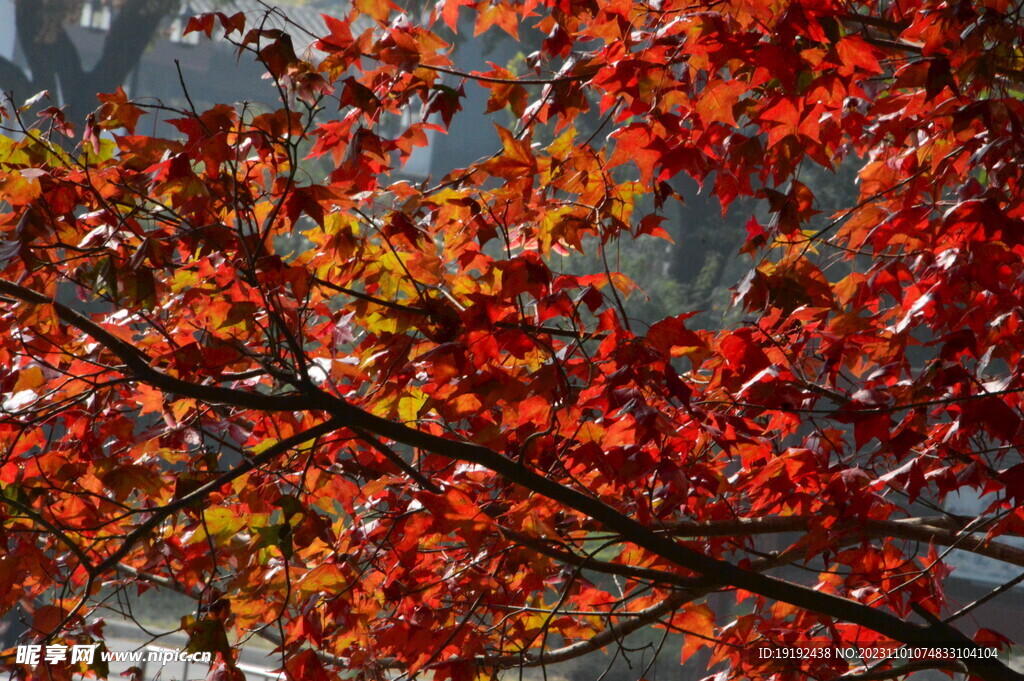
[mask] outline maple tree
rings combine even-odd
[[[1011,643],[1006,633],[963,626],[980,601],[960,606],[946,601],[947,553],[955,549],[1024,567],[1021,439],[1024,213],[1020,180],[1024,22],[1009,1],[836,1],[444,2],[421,23],[382,3],[357,0],[347,16],[327,18],[315,52],[302,56],[288,35],[240,15],[202,14],[188,28],[221,33],[261,60],[282,95],[277,111],[225,105],[173,114],[179,138],[154,138],[135,130],[150,108],[107,93],[89,124],[74,129],[54,107],[30,125],[8,106],[9,137],[0,140],[2,419],[0,423],[0,607],[26,606],[33,637],[50,642],[99,640],[103,629],[91,619],[111,589],[169,588],[196,599],[196,614],[181,621],[193,648],[220,652],[217,678],[240,678],[229,642],[256,631],[277,643],[288,678],[488,678],[502,669],[541,666],[593,653],[648,625],[682,637],[682,661],[705,649],[720,678],[888,678],[932,667],[988,679],[1020,679],[1005,661],[970,653]],[[665,237],[661,213],[680,173],[698,180],[727,208],[741,195],[760,201],[746,225],[753,270],[736,291],[747,321],[715,332],[687,328],[688,310],[643,328],[629,314],[634,285],[610,267],[587,275],[557,271],[555,254],[590,251],[602,257],[617,240]],[[433,129],[443,132],[460,107],[452,78],[490,91],[490,109],[517,117],[493,155],[432,183],[391,177]],[[464,71],[449,62],[440,27],[456,30],[460,14],[474,17],[476,32],[537,27],[546,37],[521,74],[494,64]],[[762,659],[748,652],[770,644],[865,645],[888,643],[967,650],[961,659]],[[822,217],[801,169],[860,163],[857,203]],[[982,513],[968,519],[942,510],[945,499],[963,490],[982,496]],[[25,678],[68,678],[77,670],[41,665]],[[313,177],[303,157],[330,160],[329,177]],[[580,113],[593,109],[602,117],[596,130],[577,130]]]

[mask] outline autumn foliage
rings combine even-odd
[[[683,662],[699,652],[720,679],[885,677],[888,666],[935,667],[988,679],[1021,678],[1001,660],[760,659],[748,651],[778,643],[1001,646],[1018,632],[973,628],[970,605],[946,600],[949,550],[968,551],[1023,568],[1024,464],[1020,453],[1024,334],[1024,123],[1024,21],[1009,0],[793,1],[442,1],[423,23],[377,0],[357,0],[348,16],[326,17],[314,50],[254,17],[203,14],[188,28],[227,37],[263,63],[280,93],[279,109],[227,105],[171,112],[109,93],[84,125],[50,108],[34,123],[7,107],[8,136],[0,141],[0,382],[0,610],[25,607],[34,640],[80,642],[103,636],[92,618],[112,590],[172,589],[196,599],[196,614],[181,621],[196,650],[217,649],[222,678],[239,678],[230,643],[254,631],[276,642],[289,679],[489,678],[500,669],[541,666],[617,646],[632,631],[653,625],[682,640]],[[611,266],[586,274],[564,266],[579,251],[601,257],[618,242],[665,237],[662,211],[686,174],[727,207],[745,196],[751,274],[735,290],[744,321],[716,332],[689,327],[689,310],[649,325],[630,318],[639,290]],[[402,179],[402,163],[450,124],[468,88],[486,88],[501,147],[471,166],[425,182]],[[490,30],[544,34],[519,66],[452,64],[448,43]],[[836,214],[820,214],[808,169],[858,166],[859,198]],[[978,517],[952,516],[942,504],[960,491],[983,498]],[[144,134],[156,114],[178,130],[166,139]],[[75,670],[43,665],[26,678],[68,678]]]

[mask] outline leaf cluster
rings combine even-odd
[[[172,589],[195,600],[196,614],[181,621],[193,644],[219,652],[220,675],[238,677],[232,634],[271,638],[291,679],[471,679],[583,657],[652,624],[681,639],[681,662],[703,653],[721,678],[894,677],[931,666],[995,681],[1021,678],[1003,659],[876,661],[836,657],[768,661],[750,652],[778,644],[956,646],[968,651],[1010,642],[1004,633],[962,626],[984,599],[958,608],[945,595],[948,553],[958,549],[1024,567],[1013,538],[1024,532],[1021,401],[1024,250],[1019,80],[1023,23],[1011,3],[880,2],[466,2],[447,0],[421,22],[386,3],[357,0],[347,14],[328,18],[309,52],[290,34],[242,14],[209,13],[192,19],[189,30],[222,35],[264,66],[281,99],[274,111],[226,105],[172,112],[173,137],[146,136],[137,127],[154,109],[112,92],[79,132],[54,109],[33,125],[9,106],[10,135],[0,140],[0,387],[0,609],[29,609],[34,639],[84,641],[103,633],[87,619],[114,589]],[[752,201],[743,248],[755,265],[736,293],[747,318],[722,330],[700,330],[685,309],[640,326],[628,307],[636,284],[613,263],[617,242],[665,237],[662,221],[683,173],[714,194],[723,208]],[[421,184],[394,178],[415,149],[446,130],[470,87],[487,88],[495,112],[510,108],[516,124],[495,126],[501,147],[477,163]],[[454,31],[471,14],[477,33],[531,26],[547,36],[518,76],[493,65],[461,70],[437,27]],[[825,217],[806,167],[834,169],[862,158],[856,201]],[[944,512],[943,501],[963,489],[979,494],[988,505],[973,519]],[[597,272],[574,271],[561,256],[584,251],[597,259]],[[99,671],[43,667],[19,671],[29,679]],[[575,122],[594,107],[600,132],[580,133]],[[330,164],[325,178],[310,174],[304,155]]]

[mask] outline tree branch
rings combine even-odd
[[[213,386],[200,386],[168,376],[151,367],[134,346],[118,338],[82,315],[43,295],[10,282],[0,281],[0,292],[33,304],[52,304],[60,319],[87,333],[120,357],[138,378],[166,391],[242,407],[275,411],[317,409],[332,414],[330,430],[346,425],[353,425],[379,436],[452,459],[480,465],[510,481],[589,517],[610,531],[678,566],[708,579],[712,586],[730,586],[805,609],[864,626],[893,640],[912,645],[927,646],[938,645],[949,638],[945,631],[908,622],[899,617],[856,601],[825,593],[777,578],[751,572],[688,547],[644,525],[597,498],[548,478],[484,446],[430,434],[375,415],[313,386],[306,386],[304,395],[272,396]],[[979,658],[966,660],[968,669],[993,681],[1021,681],[1024,677],[997,660]],[[98,572],[109,569],[129,552],[131,545],[127,542],[96,568]],[[160,522],[152,519],[135,530],[129,538],[135,542]],[[179,508],[201,497],[189,495],[174,503]],[[310,439],[314,430],[328,424],[322,424],[300,435]],[[963,643],[967,647],[981,648],[977,644]]]
[[[124,563],[118,563],[114,566],[115,570],[135,580],[142,581],[157,587],[168,589],[192,599],[197,602],[202,603],[202,589],[189,589],[182,584],[172,579],[139,570]],[[254,629],[250,632],[278,647],[282,646],[282,641],[270,627],[260,627]],[[315,649],[316,656],[329,663],[343,665],[345,661],[337,656],[327,653],[320,649]]]
[[[43,526],[55,536],[57,540],[64,544],[77,559],[88,575],[93,576],[97,572],[85,551],[60,528],[34,509],[6,495],[0,495],[0,502],[11,506],[27,517]]]
[[[501,528],[512,539],[563,562],[599,572],[683,586],[683,590],[673,593],[661,604],[631,614],[630,620],[614,625],[590,639],[582,641],[548,652],[525,656],[520,655],[482,656],[474,659],[475,664],[502,667],[516,666],[531,667],[567,661],[600,649],[619,640],[652,623],[685,604],[710,593],[715,588],[709,586],[710,580],[706,578],[697,579],[682,577],[661,571],[644,568],[637,568],[604,562],[555,549],[539,541],[533,541],[511,530]],[[757,572],[775,568],[786,560],[785,555],[779,555],[755,560],[750,569]]]
[[[595,520],[610,531],[618,533],[629,541],[685,569],[706,577],[716,585],[737,587],[765,597],[864,626],[896,641],[913,645],[934,646],[948,639],[932,628],[908,622],[894,615],[858,602],[818,591],[780,579],[748,571],[685,546],[649,528],[596,498],[547,478],[483,446],[432,435],[374,415],[317,389],[316,398],[320,407],[347,422],[359,423],[361,427],[384,437],[446,457],[480,465],[523,487],[560,503]],[[966,661],[971,672],[985,675],[988,679],[1021,681],[1024,677],[997,660],[976,658]]]
[[[119,358],[136,380],[147,383],[167,393],[179,394],[206,402],[273,412],[286,411],[301,411],[316,407],[314,401],[304,396],[295,394],[276,395],[245,391],[213,385],[200,385],[169,376],[151,366],[147,357],[131,344],[117,337],[89,318],[42,294],[8,281],[0,280],[0,292],[24,302],[35,305],[52,305],[59,319],[87,334]]]
[[[478,657],[472,661],[476,664],[501,668],[516,666],[534,667],[563,662],[600,649],[616,642],[640,629],[657,621],[700,595],[687,591],[680,591],[670,595],[662,602],[643,610],[632,613],[629,619],[614,626],[609,626],[591,638],[550,651],[527,655],[514,654]]]
[[[421,63],[418,67],[483,83],[519,85],[549,85],[567,82],[583,82],[593,74],[581,75],[562,75],[549,78],[504,78],[488,76],[478,73],[472,73],[435,65]],[[376,55],[368,54],[367,57],[376,58]]]
[[[979,525],[966,534],[967,523],[952,518],[932,517],[891,520],[864,520],[853,518],[839,523],[829,530],[835,532],[859,532],[872,537],[891,537],[916,541],[931,542],[988,557],[1018,566],[1024,566],[1024,549],[1007,544],[990,540],[976,531],[985,528]],[[805,516],[778,516],[758,518],[740,518],[699,523],[691,522],[673,524],[666,529],[676,536],[708,537],[721,536],[747,536],[765,534],[807,531],[816,519]]]
[[[342,427],[341,419],[333,418],[275,443],[259,454],[245,460],[230,470],[187,494],[153,511],[151,516],[128,534],[119,548],[94,567],[95,574],[100,574],[114,567],[130,552],[134,545],[175,512],[202,500],[211,493],[250,471],[274,459],[291,449],[305,442],[322,436]]]
[[[372,435],[355,426],[350,427],[362,441],[378,452],[412,479],[422,488],[435,494],[442,494],[443,490],[403,459],[399,454]]]
[[[703,584],[700,579],[692,578],[665,571],[601,561],[589,556],[582,556],[572,552],[556,548],[543,540],[530,538],[504,526],[499,526],[502,533],[510,539],[539,553],[565,564],[600,573],[620,576],[636,580],[645,580],[655,584],[666,584],[684,588],[696,588]]]

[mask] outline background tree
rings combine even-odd
[[[66,23],[78,21],[82,11],[83,0],[14,0],[18,43],[27,63],[28,73],[9,60],[0,59],[0,88],[13,94],[16,101],[23,101],[42,91],[48,91],[53,99],[65,105],[69,120],[81,123],[96,104],[96,93],[113,91],[125,82],[128,75],[136,66],[163,21],[179,9],[177,3],[160,0],[124,0],[109,5],[113,16],[99,59],[89,68],[84,64],[74,43],[68,34]]]
[[[183,94],[166,85],[184,79],[191,89],[191,96],[207,103],[216,98],[196,71],[197,63],[209,58],[205,53],[217,49],[193,49],[167,54],[167,39],[177,40],[194,4],[177,0],[10,0],[13,5],[17,42],[24,65],[0,58],[0,91],[13,94],[14,101],[22,102],[42,91],[51,94],[41,105],[62,104],[70,121],[81,124],[97,104],[96,93],[115,91],[121,85],[134,97],[163,96],[166,101],[181,98]],[[221,66],[228,80],[215,89],[223,99],[237,98],[262,101],[264,93],[258,81],[260,73],[234,68],[225,63]],[[274,6],[283,6],[294,12],[296,6],[308,5],[307,0],[280,0],[271,4],[262,4],[257,0],[212,0],[204,5],[232,11],[246,10],[258,16]],[[146,73],[140,80],[145,54],[163,39],[165,50],[149,63],[162,73]],[[181,61],[179,77],[172,59]],[[283,14],[270,17],[271,24],[278,21]],[[330,6],[330,0],[324,0],[321,6]]]
[[[107,93],[74,154],[66,151],[62,113],[50,108],[34,131],[9,110],[17,135],[0,141],[2,215],[0,489],[0,606],[29,608],[33,635],[44,641],[83,641],[103,635],[87,618],[113,589],[171,588],[196,600],[196,613],[181,622],[195,648],[218,651],[223,676],[238,677],[229,632],[274,639],[290,678],[488,678],[502,669],[539,666],[587,655],[651,624],[682,640],[681,661],[706,648],[721,678],[886,678],[936,668],[993,680],[1022,678],[1003,661],[985,656],[1009,634],[964,624],[985,602],[1007,597],[1021,576],[969,604],[950,604],[944,590],[949,551],[967,551],[1022,568],[1021,406],[1024,225],[1021,195],[1020,9],[1006,2],[720,2],[474,4],[476,32],[533,24],[547,36],[522,76],[491,65],[466,73],[453,67],[430,19],[456,27],[461,5],[447,0],[422,25],[378,2],[357,2],[347,17],[327,18],[318,62],[301,58],[292,37],[236,15],[204,14],[191,28],[224,33],[265,65],[282,98],[278,110],[227,106],[179,111],[173,140],[138,134],[143,107]],[[633,282],[612,267],[609,252],[618,239],[657,237],[682,172],[711,189],[725,208],[744,195],[761,201],[745,225],[754,268],[737,290],[747,319],[720,331],[690,331],[685,311],[639,329],[631,320]],[[388,179],[436,123],[447,126],[461,99],[442,74],[466,78],[518,118],[493,155],[430,184]],[[812,163],[831,169],[850,158],[864,158],[857,202],[822,220],[804,171]],[[877,651],[895,642],[925,650],[905,659],[837,655],[854,643]],[[942,504],[963,490],[987,502],[976,518],[947,513]],[[560,272],[559,253],[596,252],[597,272]],[[782,644],[818,645],[822,654],[777,660],[758,652]],[[334,164],[328,178],[312,178],[299,163],[309,148]],[[602,133],[579,134],[573,123],[596,100]],[[20,672],[35,679],[73,672],[44,665]],[[70,292],[91,304],[86,313],[62,301]]]

